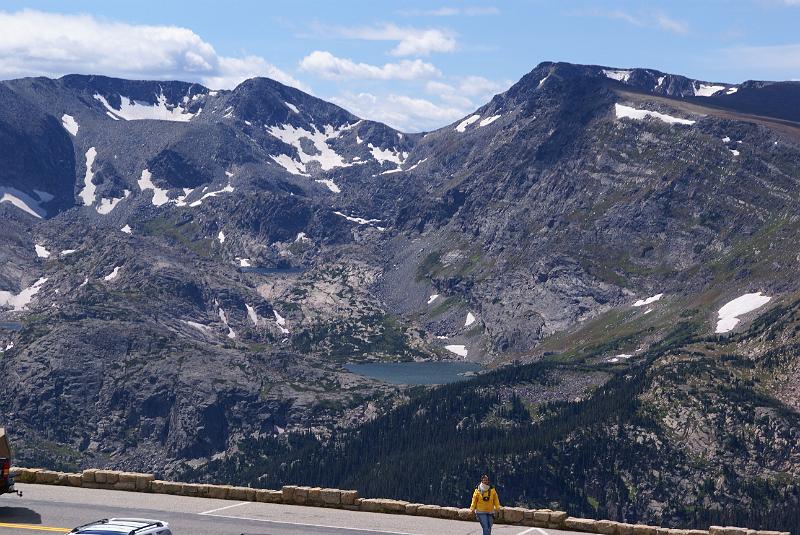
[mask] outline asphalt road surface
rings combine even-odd
[[[0,496],[0,534],[66,533],[73,527],[101,518],[124,517],[150,518],[169,522],[174,535],[302,535],[480,535],[481,531],[478,522],[453,521],[420,517],[359,512],[335,509],[196,498],[166,495],[41,485],[17,484],[17,489],[23,491],[24,497],[8,495]],[[567,535],[571,532],[512,526],[495,525],[493,535]]]

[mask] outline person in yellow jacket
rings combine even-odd
[[[470,508],[476,515],[483,529],[483,535],[491,535],[491,531],[494,521],[494,513],[500,510],[501,507],[496,489],[489,484],[489,479],[488,475],[483,475],[481,479],[481,483],[477,486],[473,494]]]

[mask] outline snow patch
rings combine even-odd
[[[112,272],[102,278],[106,281],[110,281],[115,279],[118,277],[121,266],[116,266]]]
[[[439,294],[434,294],[430,296],[427,302],[428,305],[432,304],[439,296]]]
[[[219,231],[217,238],[220,244],[223,244],[225,241],[226,237],[223,231]]]
[[[227,317],[223,309],[220,307],[218,310],[218,314],[223,324],[227,327],[229,331],[227,335],[229,339],[233,339],[236,337],[236,333],[233,330],[228,323]]]
[[[423,159],[418,161],[418,162],[405,170],[406,171],[410,171],[415,169],[421,164],[428,160],[427,156],[426,158]]]
[[[278,327],[283,334],[289,334],[290,331],[285,327],[286,323],[285,318],[280,315],[277,310],[273,309],[273,313],[275,318],[276,323]]]
[[[398,165],[402,164],[406,156],[406,155],[397,149],[383,149],[376,147],[371,143],[369,143],[368,147],[374,159],[381,165],[386,161],[392,162]]]
[[[84,186],[78,196],[82,199],[84,206],[91,206],[95,201],[96,186],[92,182],[94,174],[91,169],[97,154],[95,147],[90,147],[85,154],[86,170],[84,180]]]
[[[229,183],[224,187],[220,190],[212,191],[204,193],[200,199],[193,202],[188,205],[191,207],[196,207],[201,205],[204,200],[211,197],[215,197],[223,193],[230,193],[234,191],[234,187]]]
[[[318,179],[314,181],[320,183],[321,183],[328,187],[329,190],[334,193],[340,193],[341,191],[339,187],[332,181],[334,180],[326,179]]]
[[[537,88],[541,88],[549,77],[550,77],[550,73],[547,74],[547,75],[538,82]]]
[[[480,115],[475,114],[465,119],[461,122],[455,127],[455,131],[463,133],[468,126],[480,119]]]
[[[382,221],[379,219],[366,219],[358,217],[349,216],[341,212],[335,211],[334,214],[344,218],[349,221],[354,222],[360,225],[373,225]],[[375,227],[382,231],[384,227]]]
[[[732,139],[728,136],[726,136],[722,138],[722,141],[725,143],[729,143],[731,140]]]
[[[645,299],[641,299],[636,301],[632,306],[637,307],[644,306],[650,304],[659,300],[663,297],[664,293],[659,293]]]
[[[632,73],[632,70],[619,70],[603,69],[602,71],[604,75],[608,78],[618,81],[622,82],[627,83]]]
[[[132,234],[132,230],[130,226],[127,224],[119,230],[121,230],[121,232],[131,235],[129,234]]]
[[[170,200],[168,196],[168,190],[157,188],[152,181],[152,175],[148,169],[144,169],[141,174],[141,178],[136,181],[141,191],[152,190],[153,192],[152,204],[155,206],[161,206],[169,202]]]
[[[259,323],[259,319],[256,311],[253,306],[249,305],[250,304],[245,304],[245,306],[249,318],[253,324],[253,325],[257,327]]]
[[[478,126],[483,127],[488,125],[492,123],[501,117],[502,116],[498,114],[481,120]]]
[[[445,349],[462,357],[467,358],[468,351],[465,345],[445,345]]]
[[[738,91],[738,87],[730,87],[726,92],[727,95],[731,95],[737,92]]]
[[[284,142],[294,147],[297,151],[302,167],[295,162],[295,167],[305,172],[305,165],[312,161],[318,161],[323,171],[327,171],[339,167],[345,167],[353,165],[344,161],[343,157],[330,148],[327,142],[337,138],[355,125],[346,125],[338,129],[330,125],[325,125],[323,131],[319,131],[316,126],[312,125],[313,131],[311,131],[288,124],[267,127],[270,134]],[[307,154],[303,149],[301,142],[304,137],[312,142],[318,154]],[[289,170],[286,165],[277,159],[280,157],[270,156],[277,162]]]
[[[92,96],[97,100],[107,109],[107,113],[114,118],[121,118],[125,120],[161,120],[183,122],[187,122],[195,116],[180,105],[168,105],[163,90],[160,94],[156,95],[157,103],[151,103],[133,100],[126,96],[120,95],[120,109],[118,110],[111,106],[103,96],[97,93]]]
[[[277,156],[271,155],[270,156],[274,161],[280,165],[286,170],[292,174],[307,176],[311,176],[306,173],[305,165],[301,162],[298,162],[287,155],[283,154]]]
[[[740,322],[739,317],[740,316],[757,309],[769,302],[772,298],[761,294],[761,292],[745,294],[725,304],[718,312],[718,321],[715,333],[719,334],[729,332]]]
[[[733,149],[729,149],[733,156],[739,156],[740,152],[737,150]]]
[[[299,232],[294,240],[296,244],[298,242],[303,243],[310,243],[312,240],[308,238],[305,232]]]
[[[73,116],[67,114],[63,114],[61,119],[63,127],[73,136],[77,136],[79,128],[78,124],[75,120]]]
[[[202,332],[207,334],[211,332],[212,328],[206,325],[197,322],[191,321],[185,321],[188,325]]]
[[[240,261],[239,262],[240,267],[252,267],[252,266],[248,258],[236,258]]]
[[[297,114],[299,114],[300,113],[297,107],[294,105],[290,103],[286,102],[283,103],[292,111]]]
[[[707,97],[712,96],[717,93],[721,91],[726,89],[726,87],[718,85],[703,84],[693,83],[694,96]]]
[[[619,104],[615,104],[616,118],[629,118],[637,120],[642,120],[648,117],[653,117],[669,124],[693,125],[696,121],[674,117],[669,115],[647,110],[639,110],[632,107],[626,106]]]
[[[465,322],[464,327],[467,327],[473,324],[476,320],[475,316],[470,312],[468,312]]]
[[[48,258],[52,255],[51,254],[44,246],[39,244],[35,244],[35,249],[36,253],[39,258]]]
[[[39,202],[27,194],[15,188],[0,186],[0,203],[9,203],[23,211],[33,216],[41,219],[46,215],[45,211],[41,208]]]
[[[106,215],[112,211],[121,200],[128,198],[131,192],[126,189],[123,192],[123,197],[117,198],[101,198],[99,205],[95,208],[99,214]]]
[[[68,250],[63,250],[60,252],[60,256],[67,256],[73,254],[78,251],[75,249],[66,249]]]
[[[39,279],[29,287],[21,290],[19,294],[15,294],[11,292],[3,290],[0,290],[0,306],[10,306],[15,311],[24,310],[48,279],[43,277]]]

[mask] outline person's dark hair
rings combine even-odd
[[[480,479],[485,479],[483,478],[489,479],[489,476],[487,474],[483,474]]]

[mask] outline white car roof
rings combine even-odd
[[[107,521],[95,523],[83,526],[78,533],[90,533],[96,530],[108,533],[117,533],[126,534],[133,530],[150,524],[161,523],[163,528],[168,528],[168,523],[160,520],[136,518],[112,518]]]

